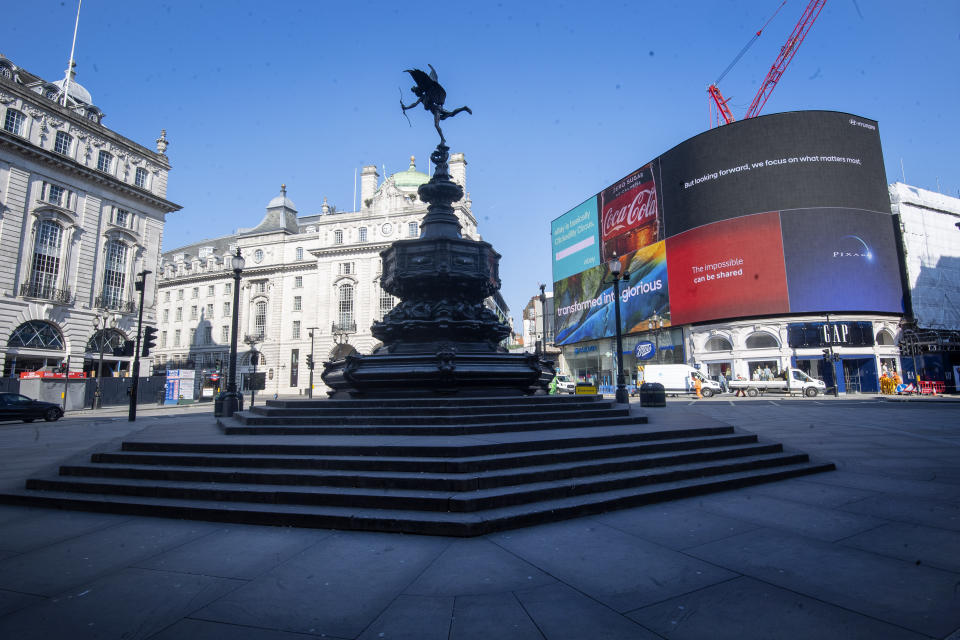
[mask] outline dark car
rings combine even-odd
[[[0,393],[0,421],[21,419],[25,422],[31,422],[36,419],[41,418],[47,421],[55,421],[63,416],[63,409],[58,405],[53,403],[35,400],[23,395],[12,393]]]

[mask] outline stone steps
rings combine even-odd
[[[242,412],[233,419],[220,420],[221,431],[197,431],[205,436],[185,437],[173,427],[148,440],[144,434],[60,467],[59,476],[30,478],[23,489],[0,496],[3,501],[70,508],[250,523],[396,531],[465,536],[806,474],[831,469],[831,464],[812,464],[804,453],[784,452],[780,444],[758,442],[754,434],[734,432],[733,427],[689,424],[657,428],[641,416],[597,398],[536,398],[464,399],[458,404],[447,398],[404,400],[273,401],[261,412]],[[270,424],[250,424],[251,419],[268,419]],[[462,420],[454,420],[457,406]]]

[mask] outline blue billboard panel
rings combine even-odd
[[[903,313],[904,304],[896,246],[893,217],[888,214],[844,208],[815,208],[780,212],[790,311],[858,311]]]
[[[600,248],[596,197],[594,196],[565,214],[551,222],[553,279],[555,282],[599,265],[600,261]]]
[[[554,283],[554,300],[556,317],[555,344],[562,345],[615,336],[614,290],[607,264],[601,265]],[[621,259],[624,271],[629,274],[628,280],[620,281],[621,329],[624,334],[652,329],[650,321],[655,313],[664,321],[664,326],[670,326],[670,314],[668,302],[666,252],[664,242],[658,242],[635,252]]]

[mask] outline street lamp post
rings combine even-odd
[[[222,415],[231,417],[240,407],[241,399],[237,391],[236,379],[237,339],[239,316],[239,299],[240,281],[245,261],[241,254],[241,250],[237,246],[236,254],[230,259],[234,274],[234,288],[232,325],[228,379],[226,391],[220,394]]]
[[[146,276],[153,272],[149,270],[143,270],[137,274],[139,279],[135,281],[135,288],[140,294],[138,319],[131,385],[130,390],[130,398],[128,414],[128,421],[135,421],[136,417],[137,407],[138,386],[140,373],[141,339],[144,300],[146,285]]]
[[[541,329],[540,333],[539,350],[540,354],[545,354],[546,350],[545,348],[546,344],[546,322],[545,303],[546,299],[545,294],[545,284],[541,283],[539,284],[540,294],[539,298],[540,300],[540,329]]]
[[[613,279],[614,291],[615,326],[616,340],[617,384],[615,396],[617,403],[628,404],[629,398],[626,387],[623,368],[621,319],[620,306],[620,292],[619,283],[621,279],[628,280],[629,276],[626,272],[621,274],[622,267],[618,258],[614,256],[608,263],[608,268]]]
[[[654,329],[655,337],[655,342],[657,362],[658,364],[662,363],[662,359],[660,351],[660,334],[663,322],[662,318],[655,310],[648,323],[648,327],[652,327]]]
[[[110,317],[107,313],[103,313],[94,317],[94,326],[99,338],[99,356],[97,372],[97,380],[92,409],[100,409],[102,405],[102,394],[101,390],[102,370],[106,331]]]

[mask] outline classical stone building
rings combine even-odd
[[[165,132],[156,142],[156,151],[150,150],[103,126],[104,113],[94,105],[90,93],[76,81],[72,72],[58,82],[45,81],[0,55],[0,304],[0,352],[5,376],[68,364],[71,372],[94,372],[101,353],[105,351],[104,376],[129,369],[132,358],[113,357],[113,348],[135,339],[139,294],[134,291],[135,275],[144,270],[158,271],[165,215],[181,208],[166,199],[169,164]],[[144,322],[154,321],[155,276],[148,276],[144,304]]]
[[[256,227],[164,252],[159,286],[158,327],[160,331],[158,365],[171,369],[186,368],[198,371],[206,396],[214,391],[218,367],[226,372],[229,354],[233,293],[231,257],[238,247],[245,260],[240,293],[238,341],[238,383],[242,386],[253,369],[251,354],[258,352],[258,370],[266,373],[266,394],[303,394],[310,387],[307,355],[314,357],[314,393],[325,388],[319,377],[321,362],[355,352],[368,353],[379,344],[370,332],[370,325],[392,309],[397,300],[380,288],[381,252],[395,240],[417,237],[426,206],[417,196],[417,188],[430,177],[417,170],[412,156],[409,168],[381,180],[375,166],[363,167],[360,178],[360,206],[358,211],[342,212],[324,202],[320,213],[301,216],[284,188],[267,206],[263,219]],[[468,194],[454,205],[464,237],[480,239]],[[465,188],[466,162],[463,154],[453,154],[449,163],[452,178]],[[505,319],[509,313],[500,296],[489,303]]]

